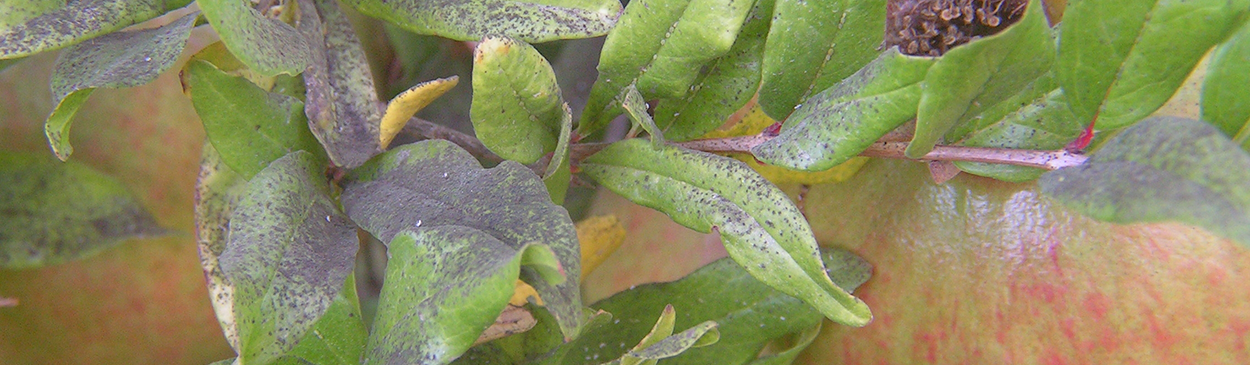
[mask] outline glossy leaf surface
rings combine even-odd
[[[267,17],[251,7],[252,2],[245,0],[198,0],[197,3],[213,28],[232,53],[249,68],[263,75],[270,76],[281,74],[296,75],[304,71],[309,65],[309,60],[313,55],[309,44],[295,28],[277,19]]]
[[[1150,114],[1167,101],[1210,47],[1223,39],[1234,25],[1234,21],[1250,7],[1250,2],[1243,0],[1164,1],[1160,0],[1136,0],[1132,1],[1078,1],[1068,7],[1061,23],[1056,75],[1061,87],[1068,96],[1073,112],[1086,123],[1097,118],[1097,129],[1112,129],[1127,126]]]
[[[1203,120],[1214,125],[1238,144],[1245,150],[1250,151],[1250,95],[1247,91],[1247,85],[1250,85],[1250,22],[1246,22],[1230,38],[1216,48],[1211,57],[1202,91],[1201,102],[1201,116]]]
[[[921,83],[934,60],[927,58],[906,56],[891,48],[855,74],[809,99],[789,117],[778,136],[753,148],[751,153],[762,162],[803,171],[824,171],[856,156],[879,138],[915,116],[922,92]]]
[[[193,60],[187,63],[182,74],[185,87],[202,122],[208,138],[228,166],[245,180],[249,180],[273,161],[297,150],[308,151],[316,156],[324,153],[309,130],[303,112],[303,103],[291,96],[268,92],[242,77],[230,76],[207,61]],[[318,159],[324,161],[326,157],[322,156]]]
[[[374,84],[362,47],[351,25],[333,0],[300,0],[299,5],[301,13],[300,32],[311,47],[311,54],[308,68],[303,75],[307,91],[305,103],[305,113],[309,120],[309,127],[324,147],[331,160],[338,166],[353,168],[362,164],[380,151],[382,111],[378,107],[379,103]]]
[[[485,232],[515,250],[529,243],[541,243],[549,246],[559,259],[567,279],[559,285],[549,285],[532,270],[522,269],[522,279],[535,287],[545,303],[558,319],[565,336],[574,336],[581,324],[581,300],[577,285],[579,277],[579,248],[574,226],[563,208],[553,204],[540,179],[530,170],[517,163],[505,161],[493,169],[483,169],[472,156],[452,143],[442,140],[427,140],[398,147],[386,152],[350,174],[341,199],[347,213],[356,223],[379,239],[389,241],[400,231],[417,227],[433,227],[445,225],[466,226]]]
[[[768,31],[773,0],[763,0],[756,2],[730,51],[725,55],[710,62],[691,86],[691,92],[684,97],[677,99],[661,100],[655,110],[655,120],[667,139],[675,141],[684,141],[698,138],[722,125],[736,112],[751,100],[759,88],[761,59],[763,55],[765,36]]]
[[[809,98],[849,77],[878,56],[885,26],[886,0],[777,0],[762,62],[762,78],[760,92],[760,103],[768,115],[778,120],[784,120]]]
[[[1037,1],[1033,1],[1022,19],[1002,32],[952,49],[941,57],[927,72],[917,113],[915,134],[905,153],[908,157],[918,158],[930,152],[948,131],[967,121],[987,108],[1007,99],[1038,77],[1050,70],[1054,61],[1055,46],[1042,9]]]
[[[0,269],[24,269],[59,263],[92,255],[114,246],[128,238],[159,235],[165,233],[152,216],[117,179],[77,162],[61,163],[43,153],[36,154],[0,152]]]
[[[730,256],[756,278],[779,290],[800,298],[834,321],[855,326],[863,326],[872,318],[867,306],[830,281],[818,256],[816,243],[806,222],[799,211],[779,189],[738,161],[724,157],[667,146],[656,148],[641,140],[634,139],[616,143],[583,161],[581,166],[584,172],[609,189],[641,205],[662,211],[684,226],[702,232],[718,231]]]
[[[229,283],[234,285],[234,315],[239,334],[239,354],[244,362],[266,363],[290,351],[325,312],[342,289],[345,278],[351,273],[359,243],[354,227],[331,198],[323,173],[324,169],[309,152],[297,151],[275,161],[249,181],[230,219],[227,245],[218,262]]]
[[[190,14],[159,28],[108,34],[71,47],[59,55],[51,81],[51,86],[55,107],[46,121],[45,128],[48,139],[54,153],[63,161],[68,159],[73,150],[69,140],[69,131],[74,115],[94,89],[102,87],[113,88],[131,87],[145,84],[155,79],[162,72],[173,66],[186,43],[197,14]]]
[[[729,52],[754,2],[747,0],[638,0],[628,4],[616,27],[610,32],[605,40],[598,67],[599,77],[591,89],[588,101],[580,120],[579,133],[583,135],[596,131],[617,115],[620,110],[614,102],[627,86],[634,85],[645,99],[662,98],[679,98],[685,96],[699,75],[699,69],[709,62]]]
[[[43,2],[6,2],[5,14],[0,15],[0,59],[16,58],[61,48],[118,30],[130,25],[142,22],[188,4],[188,0],[153,1],[133,0],[83,0],[79,1]]]
[[[527,265],[542,274],[542,278],[554,284],[563,279],[560,274],[560,264],[552,251],[542,244],[526,244],[517,248],[511,247],[486,233],[469,227],[453,225],[433,225],[398,232],[388,245],[390,260],[387,266],[387,280],[380,297],[378,312],[369,341],[368,355],[362,363],[375,364],[407,363],[417,359],[426,364],[443,364],[451,362],[471,346],[481,332],[491,325],[506,305],[522,266]]]
[[[1250,183],[1250,155],[1209,124],[1188,119],[1171,117],[1155,117],[1143,121],[1112,138],[1083,165],[1061,169],[1043,176],[1039,182],[1042,191],[1074,209],[1099,220],[1121,223],[1175,221],[1199,226],[1250,247]]]
[[[470,112],[474,132],[486,147],[503,158],[526,164],[533,163],[546,154],[555,150],[560,133],[561,123],[564,113],[562,108],[563,100],[550,64],[529,44],[506,37],[487,37],[480,42],[474,53],[473,76],[473,97]]]
[[[535,1],[489,0],[484,1],[458,0],[438,2],[414,1],[346,0],[345,2],[365,14],[382,19],[419,34],[435,35],[462,41],[477,40],[490,35],[503,35],[533,43],[564,39],[600,36],[612,29],[621,10],[621,4],[616,0],[543,0]]]

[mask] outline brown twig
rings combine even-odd
[[[449,141],[461,147],[479,159],[492,162],[502,162],[503,158],[490,151],[481,141],[474,137],[451,128],[418,118],[412,117],[400,131],[400,135],[418,140],[435,139],[441,139]]]

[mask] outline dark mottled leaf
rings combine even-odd
[[[185,45],[197,14],[190,14],[159,28],[108,34],[71,47],[59,55],[51,81],[51,86],[55,107],[47,119],[45,129],[52,149],[61,160],[67,160],[73,150],[69,140],[69,131],[74,114],[95,88],[103,87],[112,88],[133,87],[151,82],[162,72],[173,66]]]
[[[885,26],[886,0],[831,0],[817,1],[795,0],[777,0],[763,58],[761,87],[759,103],[767,114],[777,120],[784,120],[811,96],[832,86],[850,76],[878,56]]]
[[[190,0],[81,0],[53,2],[15,2],[11,8],[8,0],[0,17],[0,59],[16,58],[61,48],[118,30],[130,25],[145,21],[188,4]]]
[[[503,35],[533,43],[539,43],[558,39],[585,38],[603,35],[613,28],[621,10],[621,4],[616,0],[546,0],[531,2],[508,0],[454,0],[437,2],[417,1],[344,0],[364,14],[386,20],[418,34],[434,35],[459,40],[477,40],[489,35]]]
[[[495,319],[508,303],[523,265],[540,273],[543,280],[553,284],[565,279],[559,274],[560,264],[552,251],[542,243],[528,243],[515,248],[480,230],[456,225],[432,225],[398,232],[389,243],[386,282],[380,296],[377,315],[369,338],[368,355],[361,363],[374,364],[414,363],[431,364],[446,364],[460,356]]]
[[[1051,74],[1046,74],[1035,80],[1010,97],[996,104],[985,107],[981,113],[973,116],[946,134],[945,140],[958,145],[980,147],[1044,150],[1056,150],[1062,148],[1078,136],[1085,126],[1070,112],[1062,91],[1057,86]],[[1020,166],[956,161],[955,165],[965,172],[1007,181],[1018,182],[1035,180],[1047,171],[1040,169]]]
[[[823,171],[838,165],[856,156],[879,138],[915,116],[922,91],[921,85],[928,68],[934,63],[932,58],[904,56],[895,48],[891,48],[855,74],[809,99],[795,111],[785,123],[779,136],[757,146],[751,151],[757,159],[766,163],[803,171]]]
[[[1067,8],[1059,27],[1061,32],[1056,69],[1057,80],[1067,96],[1074,113],[1085,123],[1097,118],[1097,129],[1116,129],[1131,124],[1150,114],[1167,101],[1210,47],[1222,40],[1235,24],[1234,20],[1250,8],[1250,0],[1208,0],[1190,1],[1136,0],[1132,1],[1076,1]]]
[[[705,266],[674,282],[641,285],[590,305],[614,314],[615,319],[596,324],[588,324],[583,336],[553,351],[554,345],[550,345],[551,334],[544,334],[542,322],[520,339],[525,346],[538,348],[528,353],[552,353],[546,364],[597,364],[624,354],[652,329],[651,317],[670,303],[678,310],[674,328],[688,328],[707,321],[714,321],[718,324],[719,342],[707,346],[688,350],[678,357],[666,360],[664,364],[744,364],[755,359],[766,344],[792,333],[806,331],[822,322],[822,315],[802,301],[778,291],[755,279],[730,259],[721,259]],[[866,281],[871,273],[871,266],[861,258],[845,250],[825,248],[821,254],[829,275],[843,289],[851,291]]]
[[[627,86],[634,85],[644,98],[680,98],[686,95],[705,64],[729,52],[753,4],[754,0],[637,0],[629,3],[615,28],[608,34],[600,57],[599,76],[592,89],[580,120],[579,134],[587,135],[601,128],[622,111],[615,102]]]
[[[300,0],[301,21],[300,30],[311,46],[310,64],[303,75],[307,90],[305,109],[311,131],[325,148],[331,160],[338,166],[353,168],[362,164],[380,151],[380,125],[382,116],[373,81],[363,49],[352,28],[333,0]]]
[[[1037,0],[1030,3],[1023,18],[1002,32],[952,49],[941,57],[927,72],[916,118],[915,134],[905,153],[908,157],[919,158],[931,151],[947,132],[988,108],[1007,99],[1038,77],[1050,70],[1054,60],[1055,45],[1043,11]]]
[[[352,270],[358,240],[352,223],[338,209],[323,175],[324,168],[310,152],[296,151],[275,161],[248,182],[230,218],[227,247],[218,260],[226,279],[234,286],[234,315],[239,335],[239,354],[244,363],[266,363],[290,351],[325,312],[342,289],[345,279]]]
[[[473,95],[470,113],[476,135],[486,147],[503,158],[529,164],[556,149],[563,114],[561,93],[551,67],[543,56],[529,44],[509,38],[496,36],[484,38],[475,50],[472,83]]]
[[[1250,82],[1250,21],[1247,21],[1224,43],[1218,46],[1212,55],[1202,91],[1201,104],[1202,119],[1214,125],[1238,144],[1245,150],[1250,151],[1250,93],[1246,90]]]
[[[1120,223],[1174,221],[1195,225],[1250,246],[1250,183],[1250,155],[1209,124],[1189,119],[1170,117],[1154,117],[1140,122],[1117,135],[1107,142],[1083,165],[1061,169],[1044,175],[1039,182],[1043,192],[1072,208],[1099,220]]]
[[[249,68],[263,75],[272,76],[279,74],[295,75],[304,71],[309,65],[309,61],[312,56],[310,46],[295,28],[276,19],[266,17],[250,6],[251,2],[247,0],[198,0],[197,3],[213,28],[232,53]]]
[[[533,270],[522,269],[522,279],[534,287],[558,320],[565,335],[571,337],[576,335],[581,325],[581,300],[577,285],[580,271],[580,251],[574,227],[566,211],[552,202],[541,180],[529,169],[513,161],[505,161],[495,168],[483,169],[471,155],[453,144],[443,140],[428,140],[394,148],[355,170],[349,176],[341,200],[347,213],[356,223],[379,239],[389,241],[399,232],[406,229],[447,225],[466,226],[485,232],[514,249],[536,242],[548,245],[559,259],[568,280],[554,286],[538,278]]]
[[[773,0],[762,0],[756,2],[730,51],[725,55],[710,62],[705,70],[691,86],[691,92],[683,98],[661,100],[655,110],[655,120],[667,139],[675,141],[684,141],[698,138],[724,124],[731,116],[753,98],[760,84],[760,66],[764,48],[765,35],[768,31]]]
[[[585,173],[609,189],[639,204],[664,212],[680,224],[700,232],[718,231],[730,256],[756,278],[777,289],[804,300],[832,320],[852,326],[862,326],[871,320],[871,314],[865,304],[834,284],[824,271],[810,227],[793,203],[776,187],[738,160],[671,146],[655,148],[638,138],[616,143],[584,160],[580,166]]]
[[[324,153],[309,130],[303,112],[303,103],[296,98],[281,94],[267,92],[244,78],[231,76],[205,61],[193,60],[187,63],[182,74],[186,91],[189,95],[194,107],[202,122],[208,138],[228,166],[245,180],[249,180],[273,161],[295,150],[304,150],[318,156]],[[319,156],[320,161],[325,161],[324,156]]]
[[[356,292],[355,275],[349,274],[345,280],[344,286],[324,314],[304,336],[296,347],[276,362],[277,365],[360,365],[368,337],[368,333],[363,321]]]
[[[61,163],[43,154],[32,154],[0,152],[0,268],[9,269],[32,268],[86,257],[116,245],[128,238],[158,235],[166,233],[120,181],[83,164],[75,162]]]
[[[199,258],[209,292],[209,296],[217,318],[227,341],[237,352],[238,348],[238,328],[235,323],[234,304],[234,286],[230,284],[222,270],[220,263],[220,256],[226,249],[231,215],[244,191],[247,181],[229,167],[218,152],[206,141],[202,149],[201,167],[197,181],[194,208]]]

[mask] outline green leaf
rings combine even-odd
[[[941,57],[929,70],[924,79],[924,86],[917,113],[915,135],[904,153],[911,158],[918,159],[931,151],[947,132],[981,112],[986,108],[1007,99],[1038,77],[1050,70],[1054,60],[1055,47],[1042,7],[1038,1],[1034,0],[1029,5],[1023,18],[1002,32],[952,49]]]
[[[559,137],[556,146],[543,177],[543,181],[554,203],[563,204],[566,195],[570,184],[572,174],[571,169],[570,148],[572,128],[572,113],[567,103],[561,105],[562,113]]]
[[[234,285],[234,314],[239,333],[239,354],[243,363],[267,363],[295,348],[297,343],[325,312],[342,289],[345,279],[352,270],[358,242],[353,224],[339,211],[322,174],[324,169],[310,152],[296,151],[275,161],[249,181],[230,219],[227,246],[218,261],[229,283]]]
[[[1250,5],[1246,0],[1207,0],[1185,1],[1135,0],[1131,1],[1075,1],[1066,9],[1060,29],[1056,75],[1076,115],[1087,123],[1097,118],[1097,129],[1116,129],[1131,124],[1150,114],[1167,101],[1210,47],[1223,39]]]
[[[680,98],[686,95],[705,64],[729,52],[755,0],[636,0],[629,3],[615,28],[606,37],[598,65],[599,77],[592,87],[587,104],[580,119],[579,134],[586,135],[598,130],[620,112],[615,101],[627,86],[635,85],[644,98]]]
[[[301,21],[300,30],[311,46],[311,55],[308,68],[303,74],[306,87],[305,113],[309,120],[309,127],[320,142],[335,165],[350,168],[355,168],[380,152],[380,126],[382,115],[374,84],[363,49],[352,28],[333,0],[300,0]]]
[[[766,113],[776,120],[784,120],[811,96],[834,85],[853,74],[878,56],[885,26],[886,0],[777,0],[763,58],[759,104]]]
[[[482,331],[491,325],[505,307],[515,288],[515,283],[523,265],[554,274],[542,276],[553,284],[562,279],[559,274],[560,264],[551,250],[542,244],[526,244],[515,248],[482,231],[469,227],[453,225],[438,225],[401,231],[389,242],[386,282],[380,295],[377,315],[369,339],[369,352],[363,363],[373,364],[411,363],[420,358],[422,364],[446,364],[458,357],[472,345]]]
[[[756,2],[730,51],[725,55],[710,62],[691,86],[691,92],[683,98],[661,100],[655,110],[655,120],[667,139],[675,141],[684,141],[698,138],[722,125],[736,112],[753,98],[760,85],[760,64],[763,56],[765,37],[768,31],[772,12],[773,0],[761,0]]]
[[[1085,127],[1072,113],[1064,97],[1063,91],[1057,87],[1052,75],[1048,73],[1030,83],[1014,95],[996,104],[985,107],[981,113],[972,117],[946,134],[945,140],[963,146],[1042,150],[1058,150],[1079,136]],[[955,165],[965,172],[1006,181],[1019,182],[1035,180],[1047,171],[1041,169],[1009,165],[955,161]]]
[[[526,164],[533,163],[546,154],[555,150],[559,138],[563,99],[551,67],[543,56],[529,44],[509,38],[496,36],[484,38],[475,50],[472,81],[473,85],[473,96],[470,114],[476,135],[486,147],[503,158]]]
[[[356,223],[379,239],[389,241],[400,231],[416,227],[432,227],[446,225],[467,226],[487,233],[516,250],[529,243],[541,243],[550,247],[559,259],[567,279],[559,285],[550,285],[530,269],[522,269],[522,279],[533,286],[558,320],[565,337],[575,337],[581,325],[581,301],[578,287],[580,268],[580,251],[574,226],[566,211],[553,203],[540,179],[529,169],[513,161],[505,161],[495,168],[483,169],[471,155],[453,144],[443,140],[426,140],[394,148],[349,174],[341,200],[345,211]]]
[[[324,153],[308,129],[303,113],[303,103],[296,98],[281,94],[267,92],[244,78],[231,76],[205,61],[193,60],[187,63],[182,74],[186,90],[203,124],[207,136],[228,166],[245,180],[249,180],[273,161],[296,150],[308,151],[316,155]],[[324,156],[319,156],[319,161],[325,161]]]
[[[234,298],[235,287],[229,282],[221,268],[220,257],[227,247],[231,215],[238,205],[239,199],[243,194],[247,181],[227,166],[222,157],[207,140],[202,147],[201,167],[196,184],[194,210],[197,244],[201,267],[204,272],[212,306],[227,341],[234,350],[238,351],[239,339],[238,328],[235,323]]]
[[[334,299],[324,314],[304,336],[296,347],[278,361],[277,364],[305,365],[358,365],[365,349],[368,333],[363,322],[356,291],[355,275],[350,274],[346,277],[344,287]]]
[[[94,89],[99,87],[118,88],[142,85],[152,81],[161,73],[173,66],[185,45],[197,14],[190,14],[164,26],[152,29],[114,33],[95,38],[67,49],[58,57],[51,80],[51,86],[55,107],[47,119],[45,130],[53,151],[63,161],[68,159],[73,150],[69,142],[69,131],[73,116]]]
[[[694,347],[700,347],[716,343],[721,338],[715,321],[705,321],[677,334],[672,334],[675,320],[675,309],[669,305],[664,308],[660,318],[649,333],[631,350],[610,364],[635,365],[639,364],[654,365],[659,360],[677,356]]]
[[[147,0],[81,0],[77,1],[41,2],[19,2],[10,8],[10,1],[6,1],[4,10],[0,17],[0,59],[17,58],[65,47],[93,38],[154,18],[171,10],[185,6],[190,0],[153,1]]]
[[[838,165],[856,156],[882,136],[914,117],[921,97],[922,89],[921,85],[927,71],[933,63],[933,58],[905,56],[896,47],[888,50],[855,74],[807,100],[789,117],[778,136],[753,148],[751,152],[759,160],[766,163],[803,171],[823,171]]]
[[[1250,151],[1250,94],[1245,90],[1250,83],[1250,20],[1226,41],[1215,49],[1211,57],[1202,91],[1201,104],[1202,119],[1214,125],[1246,150]]]
[[[129,238],[160,235],[166,233],[119,180],[77,162],[61,163],[43,154],[0,152],[0,268],[7,269],[35,268],[90,256],[120,243]]]
[[[584,160],[580,166],[585,173],[609,189],[641,205],[662,211],[680,224],[700,232],[718,231],[730,256],[756,278],[779,290],[802,299],[831,320],[853,326],[863,326],[872,318],[868,307],[861,301],[835,286],[824,271],[810,227],[793,203],[776,187],[737,160],[673,146],[654,148],[642,140],[632,139],[616,143]]]
[[[764,355],[748,363],[751,365],[788,365],[793,363],[797,358],[818,336],[822,327],[819,322],[815,326],[796,334],[797,338],[792,342],[788,348],[773,354]]]
[[[26,59],[24,58],[15,58],[11,59],[0,59],[0,74],[9,67],[17,64]]]
[[[1112,138],[1085,164],[1058,170],[1044,175],[1039,182],[1042,192],[1058,200],[1069,207],[1099,220],[1121,223],[1173,221],[1196,225],[1250,247],[1250,170],[1250,155],[1209,124],[1189,119],[1170,117],[1154,117],[1140,122]]]
[[[765,345],[790,333],[801,332],[820,324],[823,316],[802,301],[778,291],[755,279],[729,259],[721,259],[705,266],[674,282],[641,285],[614,295],[590,306],[613,313],[621,320],[600,331],[588,332],[587,336],[602,335],[592,340],[607,343],[605,347],[574,348],[571,356],[577,358],[592,357],[613,358],[626,351],[622,344],[636,342],[647,330],[646,323],[637,321],[670,303],[681,310],[675,327],[684,328],[706,321],[714,321],[719,324],[720,341],[712,345],[687,351],[680,357],[665,363],[672,364],[743,364],[753,360]],[[861,258],[848,251],[837,249],[822,249],[821,253],[827,272],[838,286],[849,292],[865,282],[871,274],[871,266]]]
[[[280,74],[296,75],[304,71],[313,55],[310,46],[295,28],[279,20],[266,17],[250,6],[251,2],[247,0],[198,0],[197,3],[213,28],[230,51],[249,68],[265,76],[272,76]]]
[[[621,10],[621,4],[615,0],[549,0],[527,1],[501,0],[456,0],[436,2],[419,1],[344,0],[364,14],[391,22],[415,33],[432,35],[464,41],[477,40],[489,35],[503,35],[532,43],[545,42],[560,39],[585,38],[603,35],[612,29]]]
[[[640,94],[633,83],[621,91],[621,94],[617,96],[616,104],[620,105],[625,111],[634,126],[639,126],[650,135],[650,140],[654,148],[660,148],[664,143],[664,138],[654,120],[648,112],[649,106]]]

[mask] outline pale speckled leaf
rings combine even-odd
[[[466,41],[477,40],[489,35],[503,35],[533,43],[538,43],[561,39],[585,38],[603,35],[614,26],[621,10],[621,3],[616,0],[535,0],[527,1],[505,0],[450,0],[435,2],[425,1],[344,0],[362,13],[396,24],[412,32]]]
[[[6,11],[0,14],[0,29],[8,29],[13,26],[21,24],[45,14],[66,6],[66,0],[7,0],[5,3],[6,7]]]
[[[222,41],[232,53],[249,68],[265,76],[272,76],[280,74],[297,75],[309,66],[309,60],[312,56],[310,46],[295,28],[276,19],[268,18],[249,6],[251,2],[247,0],[198,0],[197,3],[213,28],[220,36]]]
[[[273,161],[295,150],[304,150],[318,156],[321,161],[325,160],[324,153],[310,132],[303,114],[303,103],[294,97],[266,91],[242,77],[230,76],[207,61],[191,60],[184,67],[182,74],[184,88],[201,120],[209,140],[220,154],[224,162],[247,181]]]
[[[197,181],[194,208],[198,251],[201,267],[204,272],[211,303],[227,342],[237,351],[238,347],[238,328],[235,324],[234,305],[234,286],[230,284],[220,266],[220,256],[226,249],[231,215],[243,193],[247,181],[229,167],[218,152],[206,141],[202,149],[201,167]]]
[[[431,225],[402,231],[394,235],[388,246],[389,261],[387,266],[386,281],[379,298],[378,310],[368,342],[368,353],[362,363],[373,364],[421,363],[426,364],[446,364],[463,354],[504,309],[515,287],[515,282],[523,265],[542,273],[542,280],[556,283],[563,279],[558,272],[560,265],[553,252],[544,244],[525,244],[519,247],[513,247],[482,231],[469,227],[453,225]]]
[[[46,3],[40,4],[22,3],[10,8],[7,2],[0,23],[0,59],[16,58],[61,48],[118,30],[130,25],[151,19],[171,10],[185,6],[190,0],[77,0],[56,4]],[[34,6],[27,7],[21,4]]]
[[[752,99],[759,87],[760,81],[760,67],[773,4],[773,0],[761,0],[756,2],[733,46],[727,54],[710,62],[706,69],[692,85],[690,94],[682,98],[661,100],[655,110],[655,120],[667,139],[674,141],[684,141],[698,138],[724,124],[727,119]]]
[[[249,181],[236,207],[231,214],[227,246],[218,261],[227,279],[234,287],[234,314],[239,334],[239,354],[245,363],[266,363],[290,351],[325,312],[342,289],[345,278],[351,273],[359,243],[352,222],[339,211],[323,175],[324,166],[318,165],[314,156],[306,151],[296,151],[275,161]]]
[[[1052,75],[1048,73],[1040,77],[1010,97],[994,105],[988,106],[979,114],[975,115],[946,134],[945,141],[964,146],[1043,150],[1053,150],[1060,149],[1079,136],[1085,126],[1073,115],[1067,104],[1062,90],[1058,89]],[[965,172],[1006,181],[1019,182],[1035,180],[1047,171],[1035,168],[1009,165],[955,161],[955,165]]]
[[[680,224],[700,232],[718,231],[730,256],[757,279],[779,290],[804,300],[832,321],[854,326],[863,326],[871,320],[871,314],[865,304],[834,284],[825,272],[810,227],[793,203],[776,187],[737,160],[673,146],[654,148],[638,138],[616,143],[584,160],[580,166],[585,173],[607,188],[639,204],[664,212]]]
[[[595,303],[591,307],[610,312],[621,320],[595,332],[588,332],[589,340],[607,343],[605,347],[574,348],[570,353],[573,358],[595,357],[610,358],[620,356],[627,348],[623,344],[636,342],[649,328],[637,318],[645,318],[670,303],[679,309],[676,326],[682,329],[706,321],[714,321],[719,324],[720,339],[716,344],[686,351],[682,356],[666,361],[667,364],[742,364],[754,359],[767,343],[791,333],[803,331],[822,322],[822,315],[800,300],[778,291],[755,279],[729,259],[722,259],[709,264],[674,282],[641,285]],[[850,292],[869,279],[872,268],[865,260],[848,251],[823,247],[821,254],[827,273],[839,287]]]
[[[655,364],[657,360],[671,358],[679,355],[692,348],[706,346],[716,343],[720,337],[716,322],[706,321],[676,334],[668,336],[653,344],[641,349],[629,352],[620,360],[619,364]],[[628,359],[635,359],[642,360],[636,362]]]
[[[368,336],[359,307],[354,274],[348,274],[344,286],[324,314],[304,336],[294,349],[273,364],[277,365],[359,365],[364,352]]]
[[[483,39],[474,52],[473,77],[473,94],[470,115],[476,135],[488,149],[506,159],[528,164],[555,150],[559,138],[563,99],[553,71],[546,59],[527,43],[506,37],[493,36]]]
[[[553,204],[540,178],[527,168],[513,161],[505,161],[495,168],[485,169],[466,151],[445,140],[426,140],[394,148],[353,171],[349,176],[341,199],[346,213],[360,226],[383,241],[390,241],[395,234],[405,229],[446,225],[466,226],[486,232],[515,250],[528,243],[540,243],[548,245],[559,259],[567,279],[559,285],[549,285],[529,269],[522,269],[522,279],[534,287],[558,320],[565,336],[575,337],[582,322],[580,293],[578,289],[580,266],[580,252],[574,226],[564,208]]]
[[[1202,0],[1194,1],[1136,0],[1132,1],[1075,1],[1067,8],[1059,26],[1061,34],[1056,65],[1057,80],[1067,96],[1074,113],[1084,123],[1097,119],[1096,127],[1101,130],[1120,128],[1136,122],[1154,111],[1168,100],[1211,46],[1221,41],[1236,24],[1236,20],[1250,8],[1250,0]]]
[[[1044,175],[1039,182],[1043,193],[1082,213],[1099,220],[1120,223],[1176,221],[1201,227],[1250,247],[1250,155],[1209,124],[1194,120],[1174,117],[1154,117],[1142,121],[1125,130],[1108,141],[1083,165],[1065,168]]]
[[[0,269],[22,269],[60,263],[92,255],[114,246],[129,238],[160,235],[167,232],[158,226],[154,219],[120,181],[83,164],[75,162],[61,163],[44,154],[0,152]]]
[[[617,96],[616,104],[620,105],[626,113],[634,126],[639,126],[649,134],[653,146],[658,148],[664,144],[664,138],[654,120],[648,112],[649,106],[635,87],[636,86],[631,84],[621,91],[621,94]]]
[[[45,126],[45,131],[53,151],[63,161],[68,159],[73,150],[69,140],[69,132],[73,116],[95,88],[103,87],[112,88],[133,87],[151,82],[162,72],[173,66],[185,45],[197,15],[190,14],[161,27],[145,30],[111,33],[76,45],[62,52],[57,59],[54,72],[51,79],[51,88],[55,107],[47,119]]]
[[[930,58],[905,56],[896,47],[888,50],[855,74],[810,98],[789,117],[778,136],[753,148],[751,152],[758,160],[770,164],[803,171],[823,171],[838,165],[856,156],[882,136],[914,117],[921,97],[922,89],[921,85],[927,71],[934,61]]]
[[[828,0],[818,1],[796,0],[777,0],[762,62],[762,76],[759,102],[767,114],[777,120],[784,120],[811,96],[834,85],[852,74],[878,56],[885,26],[886,0]]]
[[[331,160],[337,165],[348,168],[357,167],[381,151],[380,142],[380,124],[382,116],[373,81],[362,46],[347,19],[338,8],[334,0],[300,0],[301,21],[300,30],[311,46],[310,64],[303,75],[307,90],[305,108],[311,130],[324,147]]]
[[[1217,47],[1211,57],[1202,91],[1201,102],[1201,114],[1203,120],[1214,125],[1231,138],[1245,150],[1250,151],[1250,92],[1247,92],[1247,85],[1250,85],[1250,21],[1246,21],[1227,41]]]
[[[904,153],[909,157],[918,159],[932,150],[950,130],[990,107],[1010,97],[1038,77],[1049,71],[1054,61],[1055,45],[1040,2],[1034,0],[1029,5],[1023,18],[1002,32],[952,49],[937,60],[926,74],[916,117],[915,134]]]
[[[209,364],[210,365],[237,365],[238,363],[237,356],[236,358],[232,358],[220,360]]]
[[[615,28],[608,34],[600,56],[598,79],[592,87],[587,104],[580,119],[579,134],[587,135],[601,128],[621,111],[616,101],[626,87],[634,84],[645,99],[684,97],[700,73],[700,69],[709,62],[729,52],[755,0],[637,0],[629,3]]]
[[[543,177],[543,181],[553,202],[557,204],[562,204],[569,188],[572,174],[571,170],[570,147],[572,127],[572,113],[568,104],[564,102],[561,107],[562,113],[560,131],[555,150],[552,154],[552,159],[549,163]]]

